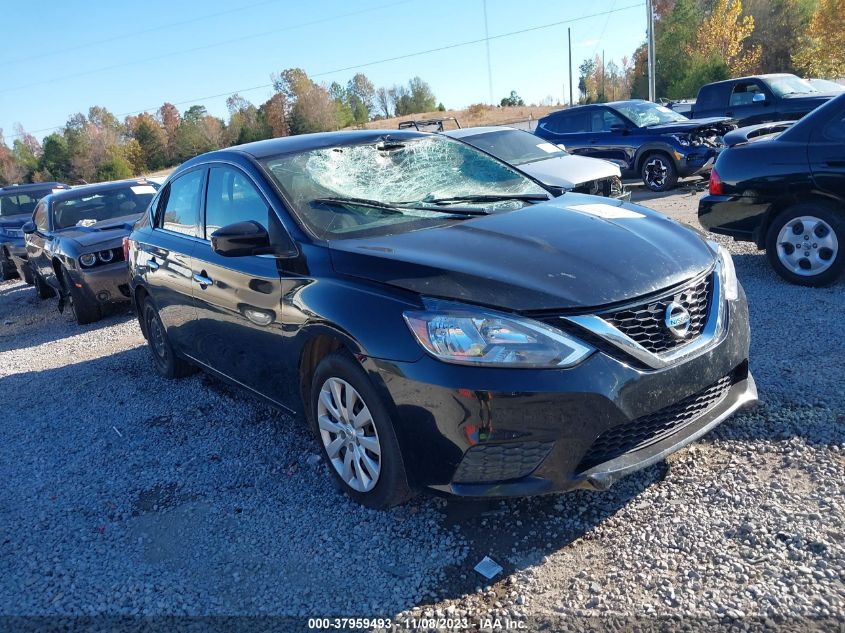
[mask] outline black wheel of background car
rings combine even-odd
[[[320,362],[313,376],[309,412],[311,425],[321,445],[330,470],[347,494],[360,503],[371,508],[384,509],[403,503],[412,496],[407,480],[403,461],[391,418],[382,400],[361,366],[346,351],[340,350],[329,355]]]
[[[18,277],[17,269],[9,259],[2,254],[0,254],[0,280],[10,280]]]
[[[793,205],[775,217],[769,226],[766,236],[766,246],[767,256],[772,266],[779,275],[791,283],[817,287],[832,284],[841,276],[845,267],[845,210],[823,201],[811,201]]]
[[[143,312],[143,320],[148,342],[157,371],[165,378],[174,379],[184,377],[196,372],[196,368],[186,361],[175,354],[168,338],[165,327],[161,321],[157,311],[151,300],[147,298],[144,303]]]
[[[85,325],[102,319],[102,312],[100,306],[91,302],[80,289],[75,286],[67,270],[62,266],[60,270],[61,276],[61,283],[63,291],[69,302],[75,319],[79,325]]]
[[[643,160],[641,170],[641,174],[643,182],[650,190],[657,192],[667,191],[673,188],[677,183],[678,177],[676,168],[673,162],[669,156],[663,153],[650,153]]]
[[[31,286],[35,283],[31,269],[28,263],[24,263],[21,268],[23,279],[26,284]]]
[[[56,291],[37,273],[33,271],[34,284],[37,294],[40,299],[48,299],[53,297],[56,295]]]

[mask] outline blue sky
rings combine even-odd
[[[449,108],[490,101],[485,46],[483,42],[372,65],[367,63],[484,38],[483,0],[362,0],[352,3],[339,0],[208,0],[202,3],[149,0],[139,3],[98,2],[74,3],[51,0],[37,3],[11,3],[4,8],[4,44],[0,50],[0,124],[10,145],[17,122],[40,139],[50,131],[45,128],[63,125],[69,115],[99,104],[119,115],[157,107],[165,101],[178,103],[182,112],[195,102],[205,105],[213,115],[225,116],[225,97],[202,98],[236,91],[257,105],[271,96],[272,88],[245,89],[270,83],[270,73],[299,65],[318,81],[344,83],[359,69],[377,86],[404,83],[415,74],[430,83],[438,99]],[[604,48],[607,61],[629,55],[645,39],[645,0],[594,0],[590,3],[562,0],[487,0],[488,28],[490,37],[568,20],[573,22],[490,40],[494,98],[496,102],[514,89],[530,104],[551,96],[557,100],[568,94],[566,28],[572,27],[573,78],[577,83],[577,65]],[[613,10],[609,15],[579,18]]]

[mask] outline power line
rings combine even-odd
[[[466,41],[373,61],[314,74],[310,77],[319,77],[337,73],[415,57],[471,45],[551,28],[562,25],[602,16],[644,6],[643,2],[593,14],[527,28],[473,40]],[[271,83],[228,91],[211,95],[207,95],[173,103],[172,105],[180,105],[193,104],[201,101],[268,88],[273,87]],[[120,117],[133,115],[158,109],[159,105],[151,107],[114,115]],[[29,132],[34,134],[61,129],[64,125],[60,125]],[[14,138],[22,135],[16,134],[7,138]]]
[[[399,0],[399,1],[342,14],[337,14],[311,21],[220,41],[200,46],[180,50],[145,58],[84,71],[58,76],[50,79],[40,80],[32,83],[1,89],[0,94],[5,94],[69,79],[82,77],[107,71],[164,59],[168,59],[174,56],[205,50],[256,38],[267,36],[304,27],[375,11],[411,2],[413,0]]]
[[[259,2],[219,12],[207,14],[190,19],[177,22],[172,22],[151,27],[139,31],[129,32],[100,40],[88,41],[71,47],[60,49],[55,49],[26,57],[14,58],[0,63],[8,64],[24,62],[87,48],[101,44],[125,39],[131,37],[182,26],[213,18],[238,12],[273,3],[279,2],[279,0],[263,0]]]

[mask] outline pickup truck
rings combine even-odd
[[[799,119],[833,97],[836,93],[820,91],[807,81],[791,74],[766,74],[710,83],[701,87],[690,117],[699,118],[725,116],[736,120],[740,127],[778,121]]]

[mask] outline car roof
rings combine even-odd
[[[563,113],[567,113],[583,109],[599,107],[600,106],[606,106],[610,107],[619,106],[624,104],[647,103],[654,103],[643,99],[630,99],[626,100],[620,100],[616,101],[586,104],[571,107],[549,113],[544,118],[557,115]]]
[[[0,194],[5,194],[17,192],[24,192],[38,190],[60,188],[65,188],[70,189],[70,186],[63,183],[52,181],[47,182],[19,184],[8,185],[4,187],[0,188]]]
[[[507,126],[479,126],[445,131],[441,134],[454,138],[461,138],[504,131],[525,131]]]
[[[710,83],[705,85],[720,85],[758,79],[771,79],[785,77],[797,77],[796,75],[789,73],[769,73],[765,74],[746,76],[724,80]]]
[[[70,199],[75,199],[83,195],[90,195],[123,189],[132,186],[146,185],[157,186],[157,183],[141,178],[115,181],[78,186],[71,189],[63,190],[50,195],[50,201],[55,202]]]
[[[307,134],[264,140],[231,147],[226,150],[202,155],[190,161],[207,160],[216,156],[225,156],[227,152],[236,152],[249,155],[257,159],[262,159],[282,154],[292,153],[342,145],[366,144],[387,137],[393,140],[398,140],[437,136],[431,133],[405,130],[370,129],[364,130],[329,132]]]

